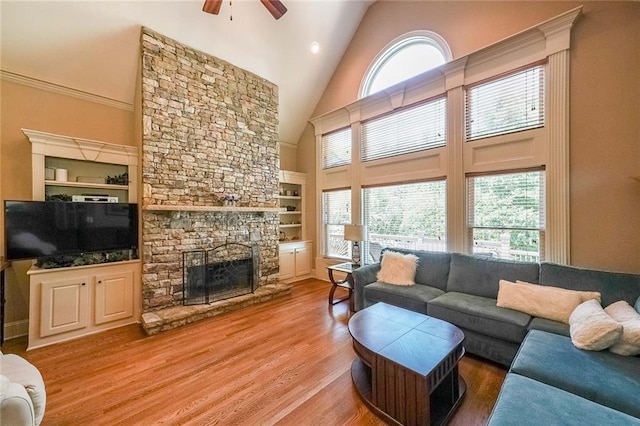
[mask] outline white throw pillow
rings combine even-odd
[[[615,320],[622,324],[623,330],[621,339],[608,349],[612,352],[624,356],[634,356],[640,354],[640,314],[630,305],[625,301],[618,301],[605,308],[605,312],[611,316]]]
[[[379,281],[390,284],[407,286],[415,284],[414,280],[418,261],[418,257],[411,254],[403,254],[391,251],[385,251],[381,261],[381,268],[377,275],[378,282]]]
[[[583,302],[581,293],[560,288],[528,283],[519,281],[516,283],[504,280],[500,280],[497,301],[497,306],[517,310],[537,317],[549,319],[567,324],[570,316],[574,309]]]
[[[556,286],[553,286],[553,288],[567,292],[577,293],[581,296],[582,302],[592,299],[594,299],[601,303],[601,293],[593,291],[584,291],[572,290]],[[516,283],[520,283],[531,284],[526,282],[518,280]],[[544,285],[547,287],[552,287],[548,285]]]
[[[597,351],[607,349],[619,341],[623,331],[623,326],[608,315],[596,300],[592,299],[581,304],[574,310],[569,319],[570,331],[571,340],[575,346],[581,349]]]

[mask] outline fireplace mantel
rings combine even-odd
[[[275,207],[254,207],[232,206],[208,206],[186,205],[144,205],[142,208],[143,211],[171,212],[176,211],[199,212],[229,212],[233,213],[256,212],[279,212],[281,208]]]

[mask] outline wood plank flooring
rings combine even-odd
[[[295,285],[292,295],[149,337],[135,324],[25,353],[26,338],[11,339],[3,344],[3,352],[22,355],[38,367],[44,378],[47,391],[47,406],[43,425],[370,425],[384,424],[363,405],[351,383],[350,366],[355,356],[347,328],[349,316],[348,301],[328,307],[329,282],[307,280]],[[505,368],[467,354],[460,364],[460,373],[467,383],[467,396],[449,424],[457,425],[484,425],[494,404],[506,372]]]

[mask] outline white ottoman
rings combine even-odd
[[[37,368],[23,358],[12,354],[3,355],[0,351],[0,425],[20,426],[25,425],[39,425],[43,419],[46,403],[46,395],[44,382],[40,373]]]

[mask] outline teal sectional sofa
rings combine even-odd
[[[353,272],[354,286],[354,309],[358,311],[378,302],[383,302],[426,314],[457,325],[465,334],[465,349],[470,352],[509,367],[529,330],[541,330],[569,336],[569,326],[560,322],[534,317],[519,311],[498,307],[497,300],[500,280],[519,281],[583,291],[596,291],[601,293],[603,307],[623,299],[633,306],[640,296],[640,275],[591,270],[549,263],[534,263],[510,261],[455,253],[430,252],[417,250],[393,249],[393,251],[418,256],[418,263],[414,286],[398,286],[377,281],[376,275],[380,269],[380,263],[363,266]]]
[[[623,299],[640,311],[640,275],[591,270],[543,262],[539,264],[501,260],[460,254],[393,249],[394,251],[418,256],[418,265],[413,286],[398,286],[376,281],[380,263],[364,266],[354,271],[354,308],[358,311],[378,302],[384,302],[439,318],[456,325],[465,332],[465,347],[468,352],[502,364],[510,368],[489,421],[489,425],[594,424],[603,425],[640,424],[640,357],[625,357],[606,351],[595,352],[578,349],[571,342],[568,325],[548,319],[533,317],[525,313],[496,306],[500,279],[518,281],[576,290],[601,292],[602,307]]]
[[[506,377],[488,423],[493,426],[584,425],[640,425],[640,358],[619,356],[608,351],[587,351],[576,348],[568,337],[533,329],[526,337]]]

